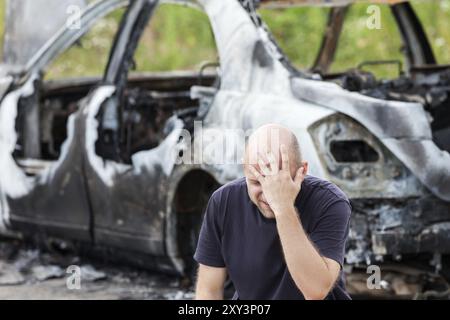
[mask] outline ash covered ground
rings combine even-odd
[[[193,286],[185,281],[176,277],[125,266],[106,263],[99,260],[79,255],[72,251],[50,250],[20,240],[0,238],[0,299],[89,299],[153,299],[168,300],[173,299],[182,300],[194,299]],[[71,265],[76,265],[81,268],[80,289],[69,289],[67,283],[72,273],[67,273],[67,268]]]

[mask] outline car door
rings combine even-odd
[[[44,77],[54,61],[61,57],[97,25],[100,20],[115,10],[127,6],[128,0],[106,0],[97,2],[87,7],[80,15],[79,28],[71,25],[66,25],[47,41],[20,69],[20,73],[12,73],[7,76],[12,80],[9,88],[1,102],[0,111],[0,160],[3,172],[0,179],[1,204],[1,218],[4,228],[23,231],[28,235],[34,235],[34,231],[41,231],[54,236],[82,240],[90,240],[91,212],[84,178],[82,156],[83,136],[80,131],[81,125],[79,117],[78,103],[101,78],[82,81],[78,79],[54,81],[45,81]],[[60,130],[61,134],[51,136],[55,130]],[[48,146],[53,143],[54,149]],[[53,117],[49,121],[49,113]]]
[[[163,183],[166,171],[170,171],[170,167],[161,162],[168,150],[167,145],[176,141],[173,131],[162,144],[145,150],[128,161],[123,160],[119,151],[122,109],[126,87],[128,71],[132,63],[132,57],[138,41],[153,12],[157,2],[152,0],[137,0],[132,4],[122,25],[121,31],[116,40],[105,78],[105,84],[94,91],[85,107],[85,163],[88,190],[91,197],[91,203],[94,216],[94,236],[96,244],[112,246],[130,250],[160,255],[164,253],[162,208],[159,200],[164,194]],[[175,123],[175,127],[179,127],[181,123]]]
[[[173,6],[165,12],[174,20],[173,12],[177,12],[177,27],[182,28],[184,17],[200,14],[208,25],[199,29],[210,32],[208,19],[204,13],[190,7],[183,6],[187,1],[172,2],[158,6],[155,14],[156,1],[146,1],[135,2],[136,10],[131,9],[116,43],[105,78],[105,85],[93,92],[86,112],[86,173],[94,217],[94,235],[96,244],[113,246],[125,249],[129,253],[138,251],[152,256],[152,262],[167,255],[166,238],[173,235],[167,235],[167,213],[170,205],[168,199],[173,199],[176,185],[173,175],[176,164],[174,154],[181,132],[187,126],[182,117],[190,117],[195,115],[198,104],[191,99],[190,90],[192,86],[200,81],[212,83],[212,79],[202,74],[201,67],[196,65],[195,71],[151,72],[156,70],[140,70],[140,66],[152,64],[159,58],[164,59],[166,53],[155,48],[154,44],[141,47],[137,44],[154,39],[151,34],[146,32],[155,21],[166,21],[170,19],[159,11],[163,6]],[[165,48],[170,47],[178,57],[180,46],[166,44]],[[135,55],[136,51],[146,53],[146,59],[141,60]],[[216,59],[214,47],[214,54],[202,56],[201,60]],[[160,27],[158,35],[165,32]],[[172,107],[180,111],[174,113]],[[199,35],[193,31],[193,36]]]

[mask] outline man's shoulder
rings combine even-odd
[[[224,197],[228,198],[230,196],[239,196],[247,194],[242,192],[247,189],[246,188],[246,181],[245,177],[242,177],[229,182],[223,185],[213,192],[212,196],[216,201],[220,201],[224,199]]]
[[[331,201],[344,201],[350,203],[349,199],[346,195],[338,186],[333,183],[329,181],[315,176],[307,175],[304,180],[302,186],[302,190],[304,187],[309,194],[314,197],[323,197],[328,199]]]

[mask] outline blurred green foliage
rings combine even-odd
[[[218,61],[217,52],[213,35],[208,18],[203,12],[193,8],[162,4],[157,8],[149,25],[144,32],[137,49],[135,57],[136,65],[136,71],[161,71],[185,69],[192,69],[199,70],[200,64],[206,61],[214,62]]]
[[[414,8],[425,29],[426,33],[429,38],[434,52],[439,63],[443,63],[450,64],[450,58],[450,0],[438,1],[440,2],[432,1],[413,1]]]
[[[367,12],[367,5],[356,4],[349,9],[347,18],[344,23],[334,62],[331,67],[332,72],[343,71],[352,68],[365,61],[397,60],[404,64],[403,54],[401,52],[402,42],[401,37],[390,9],[387,5],[383,5],[379,6],[381,10],[380,21],[380,29],[369,29],[366,24],[369,15]],[[398,67],[391,64],[385,64],[377,66],[365,67],[379,76],[389,78],[398,76]]]
[[[266,9],[260,10],[261,17],[267,25],[280,46],[285,53],[296,66],[301,69],[308,68],[312,66],[318,53],[328,17],[328,13],[329,9],[325,8],[310,7],[310,8],[299,7],[288,9]]]
[[[145,71],[164,71],[185,69],[198,70],[203,61],[217,61],[217,53],[212,32],[207,18],[204,13],[191,8],[165,4],[158,7],[150,24],[144,32],[135,56],[136,72]],[[347,14],[335,59],[330,71],[337,72],[353,68],[363,61],[380,60],[404,60],[401,51],[402,42],[388,5],[379,5],[381,12],[381,29],[371,29],[366,26],[369,17],[368,4],[356,4],[351,7]],[[298,68],[304,69],[312,66],[317,55],[328,18],[329,8],[301,7],[300,8],[260,10],[260,14],[269,27],[281,48]],[[106,66],[115,33],[124,10],[109,15],[101,21],[74,46],[58,58],[48,69],[48,78],[102,75]],[[450,39],[450,1],[426,1],[414,0],[413,5],[424,26],[439,63],[450,63],[449,43]],[[398,76],[397,66],[387,65],[366,67],[378,76],[387,78]],[[0,0],[0,16],[4,16],[5,0]],[[0,19],[0,34],[3,34],[3,19]]]
[[[120,21],[126,9],[120,9],[111,13],[94,24],[92,28],[74,45],[59,56],[48,66],[45,75],[46,79],[55,79],[71,77],[77,77],[102,76],[106,68],[113,43],[114,37],[118,30]]]
[[[402,40],[393,16],[388,5],[377,5],[380,9],[380,29],[371,29],[367,27],[368,18],[372,16],[372,11],[368,11],[369,4],[364,3],[352,5],[347,13],[337,50],[330,72],[338,72],[354,68],[364,61],[385,60],[396,60],[405,63],[402,51]],[[321,44],[322,37],[328,17],[329,9],[325,8],[294,8],[286,10],[262,10],[261,15],[271,30],[280,46],[295,65],[300,68],[311,68]],[[413,6],[423,25],[431,43],[437,59],[441,63],[450,63],[450,5],[450,1],[412,1]],[[398,67],[391,64],[382,65],[363,68],[370,71],[383,78],[390,78],[398,76]]]

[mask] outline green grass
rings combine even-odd
[[[191,8],[169,5],[161,5],[156,11],[149,27],[145,30],[135,56],[137,71],[199,70],[201,63],[207,61],[218,61],[213,35],[207,18],[203,13]],[[371,30],[365,26],[368,17],[367,4],[356,4],[350,9],[345,23],[334,62],[330,71],[337,72],[353,68],[363,61],[378,60],[402,60],[400,36],[389,8],[381,4],[381,30]],[[315,60],[326,24],[329,8],[297,8],[273,10],[260,10],[261,14],[283,50],[297,67],[303,69],[311,67]],[[102,75],[107,62],[114,34],[117,30],[122,12],[117,12],[110,15],[82,38],[81,46],[74,46],[55,61],[49,68],[48,78],[55,78],[98,75]],[[450,63],[450,1],[416,1],[413,4],[425,28],[439,63]],[[366,67],[380,77],[387,78],[395,77],[398,73],[396,67],[391,65],[383,65],[375,67]],[[0,0],[0,17],[4,16],[6,0]],[[0,19],[0,34],[3,34],[3,19]]]

